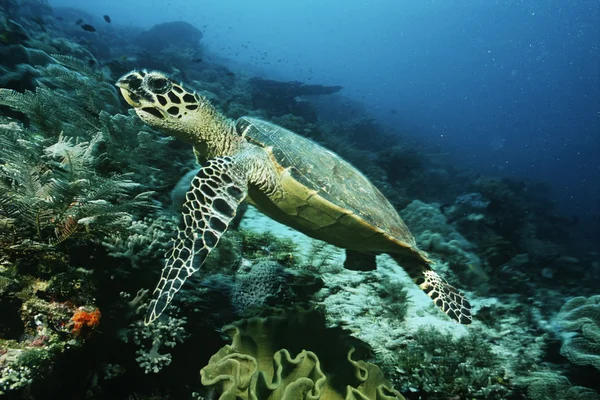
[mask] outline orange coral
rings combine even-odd
[[[80,334],[82,329],[87,328],[93,329],[98,325],[100,320],[101,314],[98,308],[91,312],[86,311],[82,308],[79,308],[75,313],[71,319],[74,323],[72,331],[73,334]]]

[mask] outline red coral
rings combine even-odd
[[[79,308],[75,313],[71,319],[74,323],[72,331],[73,334],[79,335],[83,329],[92,329],[96,327],[99,323],[101,315],[100,311],[97,309],[91,312],[86,311],[82,308]]]

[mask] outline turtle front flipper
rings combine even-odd
[[[462,324],[469,324],[472,322],[471,309],[471,305],[461,293],[433,270],[429,265],[423,262],[395,255],[391,255],[394,259],[409,275],[413,280],[433,301],[438,308],[454,320]]]
[[[210,252],[214,248],[236,214],[237,208],[247,195],[247,180],[240,168],[236,168],[235,160],[230,157],[218,157],[208,161],[192,180],[190,189],[186,194],[186,198],[182,212],[183,220],[175,238],[172,249],[167,252],[165,265],[146,314],[145,324],[150,324],[160,316],[181,288],[187,278],[200,269]]]

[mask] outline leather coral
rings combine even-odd
[[[357,340],[350,338],[339,328],[325,328],[324,316],[319,311],[293,310],[279,311],[274,315],[250,318],[227,325],[222,330],[232,338],[232,343],[221,348],[201,371],[202,384],[212,388],[220,395],[219,399],[272,400],[304,399],[308,400],[393,399],[404,399],[400,393],[392,389],[379,367],[364,361],[354,361],[353,356],[366,350]]]

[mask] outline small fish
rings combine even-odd
[[[193,58],[191,61],[195,63],[202,63],[203,61],[203,59],[201,58]]]
[[[111,19],[109,15],[103,15],[104,20],[108,23],[111,23]]]
[[[84,21],[80,18],[81,19],[77,19],[75,23],[77,25],[81,25],[83,22]]]
[[[228,71],[224,74],[230,77],[234,77],[235,75],[236,74],[230,71]]]
[[[85,24],[81,25],[82,29],[89,32],[96,32],[96,30],[92,25],[88,24]]]

